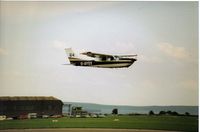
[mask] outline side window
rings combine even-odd
[[[104,55],[104,57],[102,57],[102,61],[105,61],[107,59]]]

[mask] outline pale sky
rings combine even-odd
[[[0,96],[55,96],[63,101],[74,102],[84,102],[104,104],[141,106],[146,105],[198,105],[198,2],[0,2]],[[67,57],[63,49],[71,46],[76,51],[91,51],[99,53],[116,54],[138,54],[138,60],[130,68],[115,69],[80,67],[65,65],[61,65],[68,63]]]

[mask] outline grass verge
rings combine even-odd
[[[67,117],[55,119],[51,118],[47,119],[37,119],[15,120],[10,120],[0,121],[0,129],[20,129],[41,128],[105,128],[136,129],[143,129],[164,130],[182,131],[193,132],[197,132],[198,130],[198,117],[175,116],[174,116],[107,116],[109,117],[101,118],[67,118]],[[52,120],[57,120],[57,122],[53,122]]]

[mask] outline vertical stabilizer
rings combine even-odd
[[[75,53],[73,52],[72,48],[65,48],[65,51],[69,59],[69,57],[75,57]]]
[[[65,51],[71,64],[75,64],[73,63],[75,59],[76,61],[75,54],[72,49],[73,48],[65,48]]]

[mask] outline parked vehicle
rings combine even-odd
[[[33,119],[37,118],[37,113],[28,113],[28,119]]]
[[[7,119],[6,118],[6,116],[4,115],[0,115],[0,121],[3,120]]]

